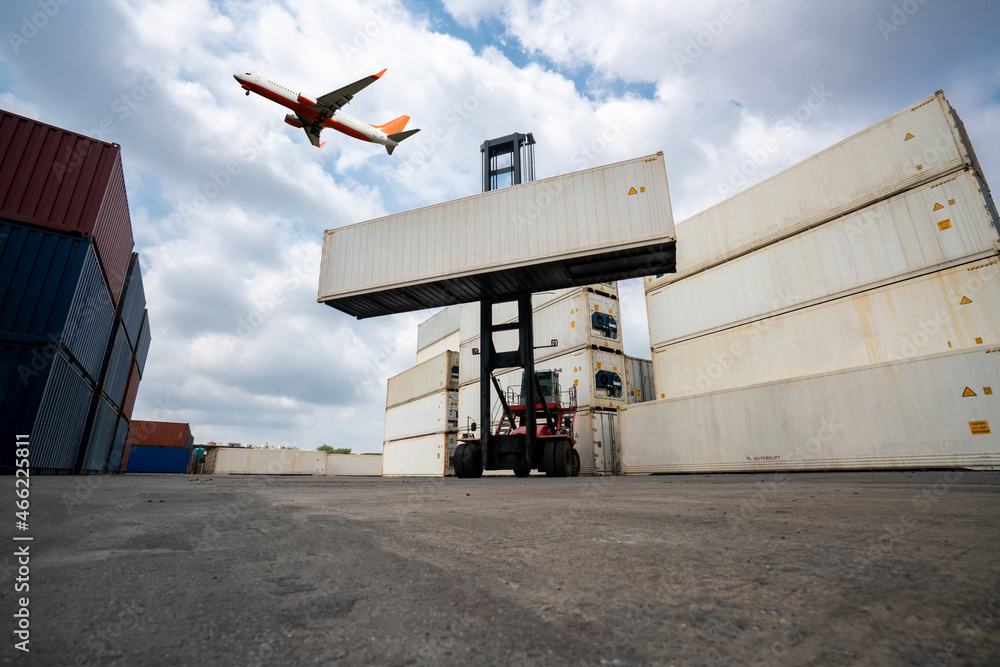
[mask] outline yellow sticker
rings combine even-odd
[[[575,321],[571,321],[571,328],[575,328]]]
[[[987,419],[980,421],[970,421],[969,424],[972,435],[983,434],[989,434],[991,433]]]
[[[580,380],[576,379],[574,381],[574,386],[579,386],[579,381]]]
[[[945,207],[939,203],[935,203],[933,210],[936,211],[941,210]]]
[[[597,304],[594,305],[594,310],[597,311],[599,311],[599,305]]]
[[[635,188],[633,187],[629,189],[628,195],[633,195],[637,194],[637,192]]]
[[[665,393],[661,393],[661,399],[664,398],[665,398]]]
[[[963,305],[971,304],[972,302],[967,296],[963,296],[962,300],[961,300],[960,304]]]
[[[645,192],[645,190],[644,186],[641,186],[640,188],[640,192]]]
[[[949,205],[955,205],[955,199],[948,199]]]
[[[975,339],[977,344],[982,344],[983,342],[982,338],[980,337],[976,337],[976,339]]]
[[[944,220],[938,223],[939,230],[943,231],[952,227],[952,226],[949,218]]]
[[[600,370],[601,370],[602,367],[600,362],[599,361],[596,365],[597,369]]]
[[[904,141],[907,141],[914,138],[914,135],[910,134],[912,133],[907,133],[905,137]]]
[[[984,394],[986,395],[990,395],[992,394],[992,390],[991,387],[984,387]]]
[[[964,397],[973,397],[978,395],[971,389],[972,388],[967,387],[966,386],[965,390],[962,395]]]

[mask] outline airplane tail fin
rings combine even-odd
[[[376,127],[389,135],[402,131],[410,119],[410,116],[403,115],[382,125]]]
[[[388,135],[388,139],[398,143],[404,140],[420,131],[420,129],[412,129],[412,130],[396,132],[396,133]],[[386,145],[388,155],[392,155],[395,145]]]

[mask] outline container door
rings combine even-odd
[[[592,416],[593,432],[593,447],[595,462],[595,472],[599,475],[606,475],[619,474],[619,450],[617,420],[617,412],[594,412]]]

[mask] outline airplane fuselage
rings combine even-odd
[[[259,75],[246,74],[234,76],[244,89],[257,94],[287,108],[307,122],[333,129],[357,139],[387,146],[397,146],[397,142],[391,140],[385,132],[364,122],[347,115],[338,109],[327,115],[316,108],[298,101],[304,97],[309,98],[303,93],[297,93]]]

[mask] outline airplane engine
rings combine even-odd
[[[300,93],[298,96],[297,101],[301,104],[314,108],[317,104],[316,100],[305,95]]]
[[[302,128],[303,124],[301,120],[296,116],[291,114],[285,116],[284,122],[289,125],[296,128]]]

